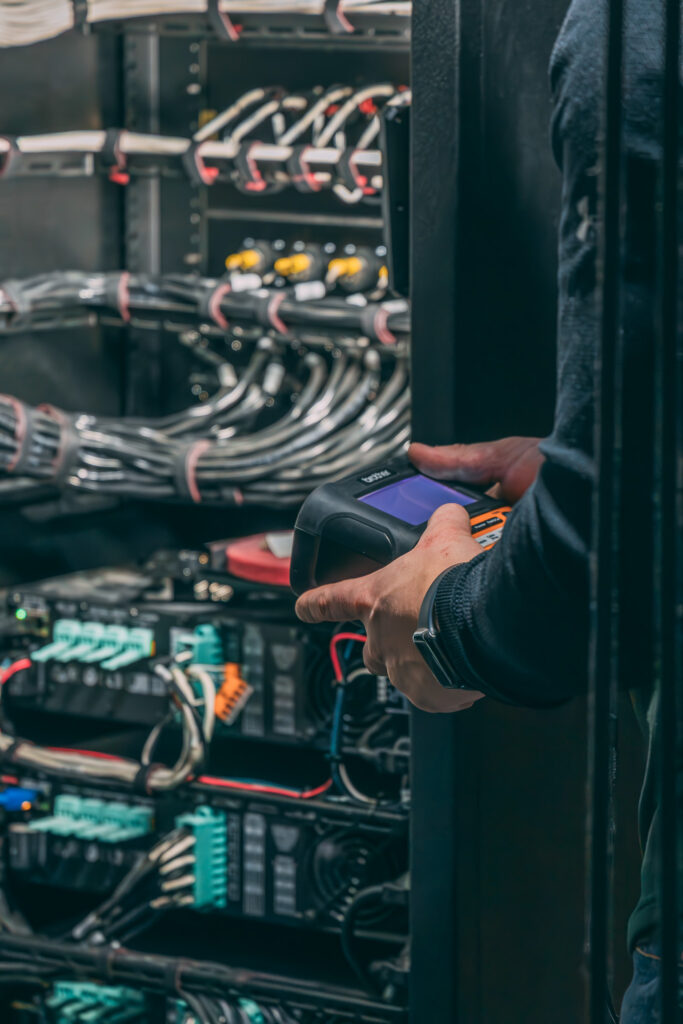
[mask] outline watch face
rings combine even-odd
[[[439,638],[427,629],[421,629],[414,632],[413,639],[415,645],[438,682],[446,689],[464,689],[463,684],[459,683],[447,660],[441,651]]]

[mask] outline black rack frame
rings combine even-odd
[[[485,12],[478,0],[434,1],[420,4],[414,16],[413,77],[415,138],[412,171],[415,188],[413,204],[413,368],[415,433],[422,441],[481,440],[492,429],[483,391],[476,384],[475,344],[485,315],[481,285],[477,283],[491,238],[484,230],[481,244],[472,243],[485,120]],[[587,731],[589,753],[586,782],[586,899],[583,1021],[602,1024],[609,1019],[608,1001],[623,937],[615,923],[613,771],[620,671],[636,654],[645,637],[619,631],[619,612],[630,559],[621,532],[620,495],[634,455],[621,447],[621,424],[630,411],[625,391],[620,282],[628,202],[624,186],[625,145],[622,136],[624,0],[611,0],[601,164],[602,202],[598,225],[601,236],[602,333],[599,342],[597,461],[599,482],[595,498],[590,679]],[[641,384],[652,391],[655,415],[651,453],[655,479],[650,523],[656,546],[651,576],[640,581],[643,609],[653,609],[652,631],[645,630],[654,678],[660,687],[659,790],[661,859],[662,961],[661,1021],[681,1021],[678,996],[681,893],[678,889],[680,795],[675,768],[683,762],[682,582],[683,494],[680,468],[683,449],[683,334],[680,303],[680,0],[661,0],[666,16],[666,64],[662,78],[663,125],[658,240],[659,307],[653,378]],[[477,749],[477,730],[416,716],[414,755],[417,808],[413,823],[414,902],[419,909],[415,927],[437,921],[431,962],[416,956],[412,1000],[424,1006],[434,992],[433,1019],[466,1022],[503,1018],[483,1011],[482,972],[488,953],[476,939],[485,904],[478,868],[480,850],[471,830],[483,801],[481,751]],[[528,1009],[509,1004],[506,1019],[532,1019],[547,1019],[538,1009],[543,977],[538,977],[538,991],[527,993]],[[555,981],[569,968],[567,941],[553,933]],[[422,272],[429,251],[439,251],[440,263]],[[466,770],[467,787],[457,785],[457,770]],[[537,923],[549,939],[545,920]],[[439,125],[431,123],[437,108]]]

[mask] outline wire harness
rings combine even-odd
[[[80,28],[104,22],[145,18],[159,16],[216,14],[220,20],[215,26],[219,38],[236,43],[241,35],[239,26],[231,21],[230,15],[286,13],[314,16],[325,14],[327,6],[324,0],[218,0],[213,4],[209,0],[146,0],[54,0],[3,0],[0,4],[0,48],[26,45],[57,36],[74,28]],[[410,17],[412,3],[406,0],[339,0],[333,11],[347,33],[354,30],[347,16],[357,14],[379,14]],[[335,32],[334,23],[330,21],[330,29]]]
[[[33,408],[14,396],[0,395],[0,470],[75,491],[151,500],[172,500],[194,503],[297,505],[316,485],[399,452],[409,441],[409,402],[407,352],[403,344],[370,345],[356,337],[341,339],[331,352],[329,334],[318,335],[319,352],[283,334],[284,325],[272,329],[276,337],[264,336],[259,326],[247,363],[237,368],[226,355],[205,347],[200,351],[218,377],[218,390],[203,403],[160,418],[115,419],[86,413],[67,413],[48,404]],[[5,301],[35,310],[76,298],[86,304],[125,302],[125,311],[148,302],[154,308],[174,306],[180,314],[206,309],[216,324],[240,310],[253,313],[257,302],[264,320],[318,319],[347,330],[365,317],[366,324],[379,319],[378,334],[408,327],[406,313],[392,312],[392,303],[357,308],[335,299],[300,305],[283,291],[231,296],[229,285],[192,279],[165,279],[161,293],[158,281],[127,277],[125,300],[121,298],[120,275],[102,275],[94,280],[77,274],[32,281],[30,286],[3,285]]]
[[[127,185],[132,174],[162,173],[168,176],[185,175],[195,185],[212,186],[219,182],[231,184],[247,195],[268,194],[292,186],[305,193],[331,189],[347,205],[376,200],[382,187],[382,153],[375,147],[380,133],[382,109],[410,106],[412,95],[409,89],[382,81],[355,89],[349,86],[315,87],[304,94],[289,94],[278,86],[251,89],[201,127],[191,139],[141,134],[113,128],[103,131],[76,131],[30,136],[0,135],[0,180],[33,175],[44,177],[62,173],[89,175],[100,169],[119,185]]]

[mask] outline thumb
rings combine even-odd
[[[417,546],[428,547],[444,546],[448,549],[455,542],[464,538],[472,540],[470,521],[469,515],[463,506],[456,504],[447,504],[440,507],[433,513]]]
[[[475,444],[456,444],[441,446],[430,446],[418,443],[411,444],[407,453],[416,468],[437,479],[456,479],[475,484],[485,484],[496,478],[499,470],[499,461],[497,447],[495,442]]]

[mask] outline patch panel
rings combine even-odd
[[[216,737],[233,737],[326,749],[334,702],[328,647],[330,630],[308,630],[295,620],[291,601],[257,601],[252,593],[248,606],[218,606],[198,601],[158,600],[158,586],[151,575],[125,573],[126,587],[117,590],[113,569],[37,583],[7,596],[10,620],[19,608],[37,613],[19,622],[21,643],[28,646],[34,667],[14,675],[3,699],[9,709],[24,707],[85,718],[153,726],[166,714],[168,699],[165,683],[152,672],[148,661],[152,651],[161,656],[192,651],[192,661],[212,675],[217,690]],[[384,679],[364,676],[347,695],[345,735],[352,740],[382,716],[400,714],[407,724],[407,703]],[[122,653],[106,656],[108,643],[120,642]],[[40,636],[41,642],[33,649],[32,640]],[[151,592],[156,600],[144,599]]]
[[[346,907],[359,889],[398,877],[406,868],[406,818],[401,814],[375,810],[360,821],[353,808],[307,802],[305,807],[274,795],[258,798],[231,789],[229,796],[203,783],[199,803],[179,806],[179,798],[158,799],[153,807],[149,802],[128,804],[66,793],[56,795],[50,815],[8,825],[7,866],[14,880],[107,895],[145,852],[164,835],[178,828],[189,830],[195,838],[193,853],[193,908],[238,918],[300,927],[338,930]],[[385,931],[392,908],[373,907],[363,915],[362,926]]]

